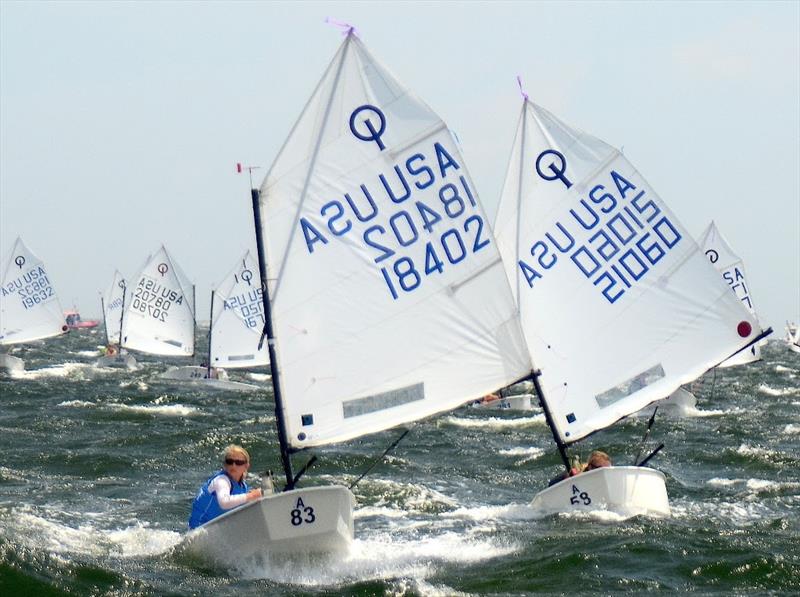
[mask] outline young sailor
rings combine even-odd
[[[193,502],[188,525],[191,530],[221,515],[226,511],[253,500],[259,499],[262,495],[262,489],[249,489],[245,480],[250,464],[249,454],[243,447],[236,445],[229,445],[223,452],[223,469],[215,473],[203,484]]]

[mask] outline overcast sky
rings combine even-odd
[[[469,169],[488,213],[495,213],[521,103],[515,77],[521,75],[530,98],[568,122],[620,148],[696,237],[712,219],[745,261],[754,305],[762,321],[782,335],[785,320],[800,317],[800,2],[364,2],[12,2],[0,1],[0,255],[4,265],[17,235],[44,261],[64,307],[78,306],[84,316],[100,316],[99,292],[110,284],[115,267],[131,278],[162,242],[197,286],[199,319],[207,319],[210,290],[255,243],[247,179],[235,173],[235,162],[262,166],[259,183],[343,37],[323,20],[328,16],[352,23],[371,52],[447,121],[460,140]]]

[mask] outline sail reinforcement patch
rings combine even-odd
[[[347,401],[342,404],[344,418],[359,416],[391,408],[424,399],[424,384],[420,383],[383,393]]]
[[[618,385],[600,394],[595,397],[598,404],[602,409],[620,400],[625,398],[665,377],[665,373],[660,363]]]

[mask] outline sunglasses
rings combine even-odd
[[[226,458],[224,462],[225,462],[226,465],[232,465],[243,466],[247,464],[247,460],[240,459]]]

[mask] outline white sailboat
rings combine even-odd
[[[785,341],[789,349],[794,352],[800,352],[800,326],[786,321],[786,330]]]
[[[185,381],[216,389],[226,390],[257,391],[259,386],[230,380],[225,369],[263,366],[269,363],[267,347],[260,342],[264,326],[263,299],[258,278],[258,265],[248,251],[211,295],[211,313],[208,336],[208,354],[205,366],[194,366],[172,367],[159,377],[161,378]]]
[[[163,246],[149,258],[144,267],[135,279],[135,285],[129,289],[128,303],[125,308],[122,324],[122,347],[150,354],[170,356],[190,356],[194,354],[194,334],[195,322],[194,287]]]
[[[121,273],[116,269],[112,282],[104,297],[101,295],[101,302],[106,340],[106,346],[116,351],[115,354],[107,354],[99,358],[94,364],[98,367],[122,367],[132,370],[138,368],[135,357],[122,349],[122,327],[125,311],[126,302],[127,284]]]
[[[499,255],[458,146],[442,119],[393,77],[350,30],[260,187],[252,190],[268,348],[285,485],[282,492],[233,511],[188,533],[186,541],[198,551],[226,565],[285,551],[302,554],[346,551],[353,537],[353,494],[340,484],[300,489],[290,455],[297,451],[360,437],[456,408],[522,376],[531,368]]]
[[[32,253],[18,236],[3,270],[2,284],[0,288],[0,346],[5,346],[31,342],[63,334],[67,331],[60,302],[42,260]],[[0,353],[0,369],[12,372],[24,371],[24,362],[21,358],[5,353]]]
[[[621,153],[604,142],[566,124],[525,97],[496,219],[495,232],[520,315],[531,358],[539,370],[533,378],[549,426],[567,471],[571,468],[566,447],[662,398],[762,337],[758,323],[714,272],[704,255],[662,200]],[[670,514],[663,473],[641,466],[615,466],[568,478],[537,494],[532,505],[543,513],[602,508],[627,516],[637,514]]]
[[[710,262],[721,275],[735,295],[756,320],[757,316],[753,303],[752,296],[742,260],[733,250],[730,244],[718,229],[713,220],[704,231],[697,242]],[[761,360],[760,343],[755,343],[746,350],[740,352],[718,365],[723,368],[745,364]]]

